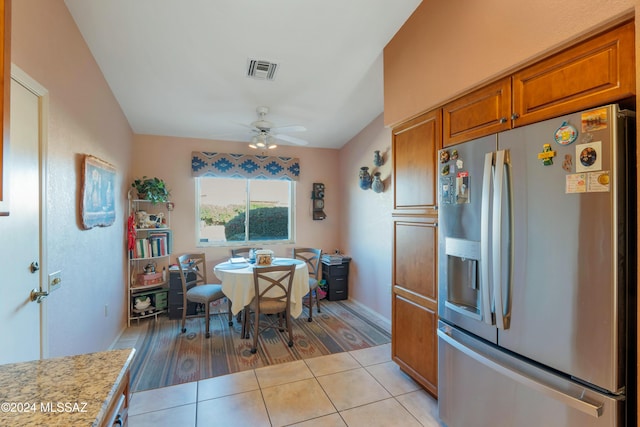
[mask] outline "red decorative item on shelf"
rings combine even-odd
[[[128,228],[128,250],[132,251],[133,250],[135,249],[136,237],[135,214],[132,212],[128,218],[127,226]]]

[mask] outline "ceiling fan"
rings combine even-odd
[[[275,140],[279,140],[292,143],[298,145],[307,145],[308,141],[279,132],[299,132],[306,131],[306,127],[299,125],[294,125],[277,127],[265,118],[269,111],[269,108],[265,106],[260,106],[256,109],[258,116],[258,120],[254,121],[248,126],[255,134],[252,138],[250,148],[265,148],[269,149],[276,148]]]

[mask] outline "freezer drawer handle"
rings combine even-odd
[[[546,395],[595,418],[601,417],[603,410],[603,404],[595,405],[572,396],[567,395],[563,393],[518,372],[502,365],[490,359],[485,357],[456,340],[440,329],[437,331],[439,338],[448,344],[487,367],[528,387],[536,390]]]

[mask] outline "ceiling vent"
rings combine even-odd
[[[279,65],[268,61],[249,59],[248,64],[247,76],[257,79],[268,80],[274,80],[275,74],[278,66]]]

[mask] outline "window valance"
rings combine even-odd
[[[298,158],[270,156],[265,156],[208,152],[192,152],[192,158],[191,162],[192,176],[197,177],[215,177],[238,178],[285,180],[295,181],[299,180],[300,168]]]

